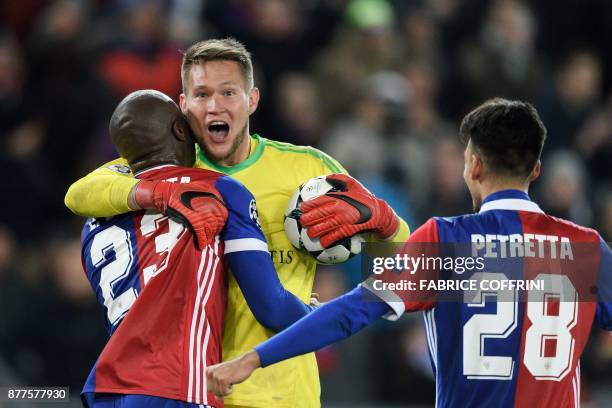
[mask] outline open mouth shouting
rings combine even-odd
[[[207,129],[212,138],[216,142],[224,142],[229,134],[230,127],[228,123],[224,121],[216,120],[209,123]]]

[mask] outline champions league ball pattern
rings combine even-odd
[[[284,229],[291,243],[297,248],[307,252],[314,257],[317,262],[324,264],[336,264],[344,262],[353,256],[361,252],[361,245],[365,240],[365,234],[358,234],[338,241],[326,249],[321,246],[318,238],[312,239],[307,236],[307,229],[300,224],[299,219],[301,215],[301,202],[313,199],[331,192],[337,191],[337,189],[326,181],[325,176],[319,176],[309,180],[296,189],[289,201],[285,214]]]

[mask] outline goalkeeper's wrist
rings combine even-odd
[[[395,237],[397,233],[398,233],[400,229],[399,219],[395,214],[395,219],[396,221],[394,225],[395,225],[395,228],[391,229],[391,227],[389,230],[394,231],[387,236],[381,236],[381,239],[385,241],[392,241]]]
[[[377,199],[380,208],[384,215],[381,217],[384,224],[377,229],[376,232],[379,238],[383,240],[391,240],[399,230],[400,226],[399,218],[392,208],[391,208],[387,202],[381,199]]]
[[[137,183],[137,184],[133,186],[128,195],[127,204],[129,208],[133,211],[136,211],[142,209],[136,200],[136,191],[140,182]]]
[[[145,209],[155,209],[156,207],[154,200],[154,192],[156,185],[157,187],[158,182],[154,181],[144,180],[140,180],[132,189],[128,197],[128,206],[134,210]]]

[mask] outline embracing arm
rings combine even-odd
[[[193,207],[186,205],[181,198],[183,194],[195,191],[208,193],[209,187],[198,183],[176,183],[164,181],[139,180],[133,177],[129,167],[124,159],[121,158],[106,164],[90,173],[70,186],[65,198],[65,205],[78,215],[93,217],[109,217],[141,209],[151,209],[156,210],[172,218],[188,227],[194,235],[196,246],[201,249],[207,246],[223,227],[227,216],[227,211],[221,198],[217,200],[207,200]]]
[[[128,204],[128,198],[138,180],[133,177],[125,160],[120,158],[105,164],[75,182],[69,187],[64,200],[66,206],[77,215],[93,217],[107,217],[122,214],[133,210]]]
[[[360,286],[352,291],[323,305],[285,330],[236,359],[212,366],[207,368],[208,388],[217,395],[224,396],[232,392],[232,384],[237,384],[247,379],[255,369],[273,364],[292,357],[311,352],[338,341],[349,337],[391,311],[390,306],[383,302],[374,300],[372,293]],[[367,300],[363,298],[371,296],[372,300]]]
[[[600,237],[600,262],[597,285],[597,298],[596,321],[601,328],[610,331],[612,334],[612,251],[606,242]]]
[[[285,331],[274,336],[265,342],[255,347],[263,368],[283,360],[317,350],[351,336],[392,310],[389,305],[372,297],[372,293],[360,285],[350,292],[323,305]],[[370,296],[370,300],[364,299]]]
[[[237,281],[248,305],[258,322],[269,330],[276,332],[281,331],[310,312],[312,308],[283,287],[275,270],[268,251],[242,251],[227,254],[233,274]]]
[[[224,229],[221,234],[221,238],[225,241],[225,255],[228,260],[233,274],[249,306],[258,322],[271,331],[278,331],[285,328],[309,312],[311,308],[282,286],[268,250],[266,239],[258,223],[256,202],[253,196],[242,184],[228,176],[217,179],[216,186],[224,199],[228,210],[228,218]]]

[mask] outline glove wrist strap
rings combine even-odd
[[[134,196],[134,201],[140,208],[145,209],[155,209],[154,192],[157,182],[145,180],[141,180],[135,187]]]
[[[385,201],[378,199],[379,205],[384,214],[382,218],[383,224],[377,231],[378,235],[381,239],[391,239],[395,235],[399,228],[399,221],[397,216],[394,211]]]

